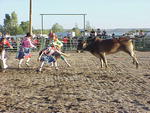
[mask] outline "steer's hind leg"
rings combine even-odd
[[[103,68],[103,63],[104,63],[102,58],[100,56],[99,60],[100,58],[101,68]]]
[[[103,54],[100,54],[100,56],[105,65],[106,69],[108,66],[107,61],[105,55],[105,53],[101,53]]]
[[[130,52],[130,55],[133,59],[133,63],[136,63],[136,68],[138,68],[139,64],[139,63],[134,52],[132,52],[134,51]]]
[[[125,52],[129,54],[132,58],[133,60],[133,64],[137,63],[136,64],[136,68],[138,68],[139,64],[139,63],[133,50],[133,46],[132,45],[130,46],[127,48],[126,48]]]
[[[102,58],[100,54],[92,54],[95,56],[100,59],[101,67],[102,69],[103,67],[103,63],[104,63]]]

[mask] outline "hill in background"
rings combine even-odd
[[[150,31],[150,28],[119,28],[115,29],[106,29],[107,33],[110,34],[114,33],[120,35],[118,34],[123,34],[128,32],[131,31],[142,30],[146,31]]]

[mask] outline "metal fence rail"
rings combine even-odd
[[[150,51],[150,37],[145,37],[143,38],[139,38],[138,40],[134,40],[134,42],[135,50],[139,50],[143,51],[147,50]],[[77,49],[78,44],[84,39],[83,37],[79,37],[74,39],[73,38],[68,41],[68,43],[63,43],[63,49],[61,50],[66,51],[76,51]],[[41,50],[46,47],[49,46],[50,42],[50,40],[43,37],[39,37],[38,40],[39,43],[35,46],[38,48],[34,49],[33,50],[33,51],[37,51]],[[13,49],[11,49],[7,47],[5,47],[7,51],[12,52],[17,52],[19,49],[21,40],[21,36],[20,38],[16,38],[16,39],[15,43],[11,43],[11,44],[13,47]]]
[[[135,49],[141,51],[150,51],[150,37],[145,37],[134,41]]]

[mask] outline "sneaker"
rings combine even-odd
[[[42,68],[40,68],[35,71],[40,72],[42,71]]]
[[[37,69],[36,72],[41,72],[40,69]]]
[[[52,68],[54,65],[53,61],[50,65],[51,65]]]
[[[21,65],[19,63],[18,68],[21,68]]]
[[[29,63],[27,63],[25,64],[29,67],[30,66]]]
[[[6,65],[4,65],[4,69],[8,68],[8,66]]]
[[[54,68],[57,70],[59,70],[59,68],[57,67]]]

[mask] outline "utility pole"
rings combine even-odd
[[[29,17],[29,31],[32,36],[32,0],[30,0],[30,4]]]

